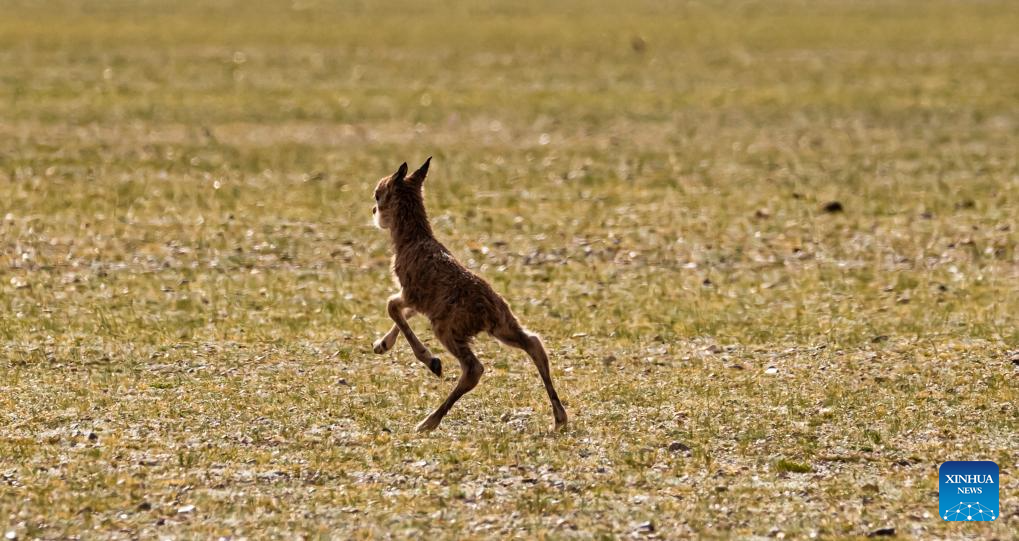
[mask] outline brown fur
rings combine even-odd
[[[551,403],[556,428],[564,428],[567,421],[566,413],[552,384],[548,358],[540,338],[522,327],[503,298],[484,280],[459,263],[445,246],[434,238],[426,213],[423,198],[423,185],[430,162],[430,157],[418,170],[408,176],[405,162],[396,173],[380,180],[375,191],[376,205],[372,211],[377,224],[390,232],[395,252],[393,270],[402,290],[388,300],[388,313],[395,323],[391,330],[374,344],[375,353],[384,353],[394,345],[398,334],[404,335],[417,358],[439,377],[442,373],[441,362],[419,341],[406,320],[419,312],[430,320],[434,334],[451,355],[456,357],[462,367],[459,380],[447,399],[417,427],[419,431],[435,429],[457,400],[476,386],[485,369],[470,348],[473,336],[485,331],[502,342],[527,352],[537,367]]]

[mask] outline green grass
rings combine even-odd
[[[224,2],[3,2],[0,15],[0,528],[23,537],[218,537],[614,538],[652,533],[662,537],[855,537],[889,526],[906,538],[1008,537],[1019,528],[1017,375],[1019,250],[1019,10],[1014,2],[588,2],[390,3],[302,1],[254,5]],[[378,177],[434,154],[426,198],[438,236],[466,263],[489,278],[552,352],[555,379],[573,423],[569,433],[556,436],[537,373],[524,356],[483,337],[475,349],[490,370],[433,435],[411,432],[452,386],[456,363],[445,354],[446,381],[433,379],[402,342],[385,357],[371,354],[371,342],[390,326],[383,303],[391,292],[388,237],[370,226],[371,192]],[[944,460],[996,460],[1002,471],[1002,516],[994,523],[954,525],[937,518],[937,465]],[[423,318],[410,323],[439,352]],[[842,203],[841,214],[821,211],[830,200]]]

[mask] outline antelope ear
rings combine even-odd
[[[399,168],[395,174],[394,172],[393,179],[395,181],[402,181],[406,176],[408,169],[407,163],[405,161]]]
[[[429,167],[431,157],[428,157],[424,163],[411,175],[411,178],[418,183],[423,183],[426,177]]]

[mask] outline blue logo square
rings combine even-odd
[[[1000,513],[999,498],[999,467],[993,461],[946,461],[939,466],[939,506],[941,518],[946,521],[995,521]]]

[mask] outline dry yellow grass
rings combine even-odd
[[[1017,412],[1019,148],[1019,13],[1014,2],[835,2],[539,3],[332,4],[300,1],[291,3],[4,3],[0,26],[0,532],[29,538],[392,537],[448,538],[785,537],[848,538],[892,527],[900,538],[1010,538],[1019,527]],[[411,430],[453,383],[432,378],[401,341],[390,355],[373,356],[370,343],[389,326],[380,289],[390,288],[388,238],[370,226],[371,191],[378,176],[435,154],[426,197],[437,233],[463,260],[488,277],[547,344],[573,426],[568,435],[554,435],[544,393],[530,360],[485,338],[476,348],[489,369],[479,388],[460,402],[438,432],[421,438]],[[1001,519],[993,523],[949,524],[937,518],[937,465],[944,460],[995,459],[1002,471]],[[411,324],[439,352],[422,319]]]

